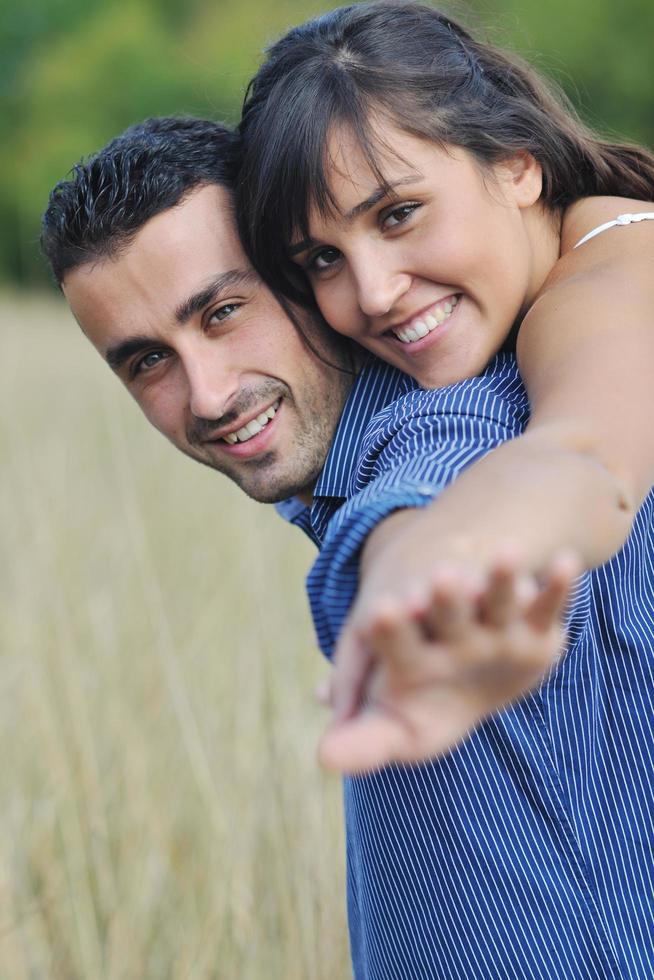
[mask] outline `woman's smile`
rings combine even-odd
[[[539,166],[527,155],[519,155],[503,164],[484,168],[466,151],[457,147],[441,148],[380,121],[376,126],[384,181],[383,188],[354,136],[347,130],[335,129],[328,146],[330,191],[336,206],[328,213],[315,208],[310,212],[309,240],[291,247],[291,253],[308,278],[322,313],[331,326],[416,378],[424,387],[437,387],[480,373],[502,345],[517,318],[533,299],[544,277],[535,258],[535,232],[525,217],[538,200],[541,183]]]
[[[451,294],[422,311],[403,323],[390,328],[390,332],[403,344],[413,344],[431,334],[440,326],[450,319],[460,299],[460,294]]]

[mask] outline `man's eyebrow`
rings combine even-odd
[[[180,304],[175,311],[175,319],[182,326],[196,313],[202,310],[222,292],[240,285],[252,285],[260,280],[253,269],[242,268],[227,271],[210,280],[207,284]],[[144,335],[135,335],[107,349],[104,356],[109,366],[117,372],[130,357],[159,343],[155,338]]]
[[[175,311],[175,318],[180,325],[184,324],[194,315],[202,310],[216,298],[222,291],[241,285],[251,285],[258,281],[258,277],[253,269],[242,268],[227,271],[217,276],[198,291],[182,302]]]
[[[114,346],[107,349],[104,356],[108,364],[113,370],[117,372],[129,358],[135,354],[152,347],[155,342],[152,337],[141,335],[130,338]]]
[[[343,214],[342,218],[346,222],[350,222],[361,215],[368,211],[386,197],[393,193],[399,187],[416,183],[422,178],[422,174],[416,173],[394,181],[384,186],[379,186],[365,199]],[[288,254],[292,257],[306,250],[316,243],[312,238],[307,238],[289,247]]]

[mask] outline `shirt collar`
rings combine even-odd
[[[417,387],[415,381],[392,366],[371,357],[365,363],[355,380],[337,427],[330,450],[314,491],[314,501],[320,497],[346,498],[351,475],[366,428],[372,417],[396,399]]]

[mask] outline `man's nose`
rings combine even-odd
[[[236,372],[231,370],[208,350],[199,350],[184,360],[189,389],[189,409],[195,418],[213,420],[218,419],[224,414],[226,407],[238,389],[238,377]]]
[[[355,280],[359,307],[364,315],[373,318],[382,317],[389,313],[411,286],[412,277],[391,263],[380,248],[369,252],[358,261],[353,269]]]

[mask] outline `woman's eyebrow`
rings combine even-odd
[[[306,238],[288,247],[288,254],[291,258],[309,249],[316,243],[314,239],[310,238]]]
[[[386,197],[390,196],[397,188],[418,183],[422,178],[423,174],[418,173],[395,180],[383,186],[379,186],[365,199],[357,204],[351,209],[342,215],[342,220],[349,223],[372,208]],[[317,243],[311,238],[306,238],[301,241],[289,247],[288,252],[289,257],[294,257]]]
[[[350,210],[343,215],[343,220],[349,222],[353,220],[369,210],[386,197],[391,195],[397,188],[416,183],[422,178],[422,174],[412,174],[381,186],[378,186],[367,198],[356,205]]]

